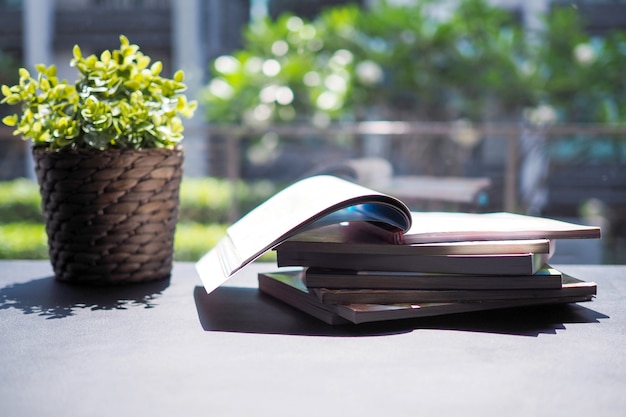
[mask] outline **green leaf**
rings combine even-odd
[[[106,50],[102,52],[100,59],[103,63],[108,64],[111,60],[111,52],[108,50]]]
[[[2,93],[5,97],[9,97],[12,93],[11,88],[7,85],[2,85],[1,89]]]
[[[52,65],[48,67],[45,73],[50,78],[55,78],[57,74],[57,69],[55,65]]]
[[[2,120],[2,121],[5,125],[13,127],[16,126],[19,120],[18,116],[15,114],[11,115],[9,115],[4,117]]]
[[[81,48],[76,43],[73,48],[73,55],[74,59],[78,60],[82,60],[83,56],[82,55]]]
[[[163,67],[163,65],[161,61],[155,61],[151,67],[151,72],[154,76],[158,76],[161,72]]]
[[[43,78],[40,83],[40,89],[44,92],[50,89],[50,83],[47,78]]]
[[[148,57],[143,55],[137,58],[137,66],[139,70],[142,70],[148,67],[151,61],[152,60]]]
[[[139,90],[141,86],[141,85],[138,81],[134,80],[129,80],[124,82],[124,86],[130,90]]]
[[[30,78],[30,74],[28,70],[25,68],[20,68],[19,71],[19,75],[21,79],[28,79]]]

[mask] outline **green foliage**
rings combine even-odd
[[[0,259],[44,259],[48,257],[47,237],[43,223],[10,223],[8,224],[0,224]]]
[[[226,223],[228,220],[228,214],[231,201],[231,188],[227,182],[216,178],[208,178],[204,179],[184,179],[181,184],[180,195],[180,217],[182,222],[215,223]]]
[[[240,214],[246,213],[267,199],[277,191],[277,187],[269,181],[262,181],[250,182],[238,181],[233,185],[227,180],[215,178],[185,178],[181,185],[180,196],[181,203],[180,208],[180,216],[181,222],[195,222],[204,224],[211,223],[228,223],[234,220],[231,212],[233,203],[236,203]]]
[[[325,42],[334,33],[341,32],[340,23],[328,20],[309,22],[294,15],[286,15],[273,22],[268,19],[253,23],[245,33],[247,48],[232,55],[218,57],[213,63],[212,69],[214,76],[202,95],[202,99],[207,105],[207,117],[213,122],[240,123],[255,125],[272,122],[293,122],[298,113],[324,120],[342,115],[344,105],[350,96],[353,59],[352,53],[344,49],[330,47]],[[356,10],[351,8],[340,11],[346,19],[354,19]]]
[[[184,261],[196,261],[210,249],[216,245],[219,240],[225,235],[227,226],[222,224],[178,223],[176,231],[174,244],[175,248],[174,254],[175,260]]]
[[[35,146],[56,149],[93,148],[103,150],[109,148],[149,148],[174,147],[182,140],[183,125],[180,117],[191,117],[196,107],[196,102],[189,102],[183,93],[186,88],[182,70],[175,73],[172,79],[161,77],[162,64],[158,61],[154,63],[124,36],[120,36],[120,48],[112,51],[106,50],[98,57],[94,55],[84,57],[79,46],[74,46],[71,64],[79,70],[79,77],[74,85],[58,79],[55,66],[36,65],[36,77],[23,67],[19,72],[19,83],[12,86],[2,85],[3,103],[22,106],[21,114],[8,115],[3,120],[4,124],[15,127],[15,134],[31,139]]]
[[[557,122],[622,122],[626,120],[626,78],[622,75],[626,57],[626,37],[619,31],[603,38],[593,38],[586,33],[577,10],[567,7],[554,7],[546,17],[544,30],[530,34],[509,11],[491,5],[485,0],[467,0],[450,9],[436,7],[435,0],[423,0],[399,5],[382,0],[367,10],[352,6],[331,7],[311,21],[289,14],[252,23],[246,30],[244,48],[229,55],[218,57],[212,64],[212,78],[200,99],[206,104],[206,119],[214,123],[240,123],[251,125],[308,121],[321,126],[335,120],[388,119],[442,121],[465,119],[472,121],[518,121],[529,114],[526,109],[549,108]]]
[[[4,223],[21,222],[43,222],[43,217],[41,209],[41,198],[37,184],[32,181],[24,179],[21,179],[8,182],[0,182],[0,224]]]
[[[585,122],[617,123],[626,121],[626,78],[623,71],[626,66],[626,32],[614,31],[603,37],[591,37],[583,31],[584,22],[576,10],[569,8],[559,8],[547,18],[547,31],[543,35],[544,48],[539,50],[536,59],[538,71],[539,90],[543,101],[552,105],[558,110],[560,119],[568,121]]]
[[[189,261],[194,262],[200,259],[209,249],[214,247],[221,238],[225,236],[228,224],[205,224],[186,222],[182,222],[177,225],[174,246],[175,246],[174,257],[176,261]],[[261,256],[261,260],[266,261],[270,261],[275,259],[275,255],[272,251]]]

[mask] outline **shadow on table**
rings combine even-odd
[[[51,277],[45,277],[0,288],[0,309],[14,308],[20,310],[25,314],[34,314],[51,319],[63,318],[75,315],[78,310],[86,309],[91,310],[103,310],[126,309],[133,307],[151,308],[157,305],[156,301],[164,289],[169,286],[169,280],[165,280],[148,283],[113,286],[93,286],[62,283]]]
[[[335,326],[328,325],[292,307],[261,293],[255,288],[221,287],[208,295],[203,287],[197,286],[194,291],[194,297],[200,322],[205,331],[323,336],[369,336],[399,334],[424,329],[434,329],[492,333],[536,337],[541,334],[556,334],[558,330],[566,330],[566,324],[577,323],[595,323],[610,317],[578,304],[564,304],[524,307],[441,316],[354,325],[350,324]]]

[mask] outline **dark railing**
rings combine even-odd
[[[458,128],[452,123],[385,121],[365,121],[367,122],[339,124],[323,127],[290,124],[255,127],[235,125],[213,125],[206,127],[206,134],[210,137],[215,136],[227,138],[224,159],[226,163],[228,177],[235,179],[240,178],[240,142],[241,138],[259,136],[271,132],[283,137],[293,138],[314,136],[331,138],[344,135],[361,136],[374,135],[405,140],[418,140],[422,137],[449,137]],[[519,138],[531,128],[526,126],[513,124],[493,124],[472,125],[476,134],[483,138],[490,137],[507,141],[504,169],[503,199],[502,206],[506,211],[515,211],[518,207],[519,162],[521,157],[520,142]],[[549,141],[554,139],[573,136],[589,138],[605,137],[609,136],[626,138],[626,125],[564,124],[541,127],[533,127],[534,131],[540,130],[542,135]]]
[[[167,9],[171,6],[172,0],[56,0],[57,7],[61,10],[74,10],[78,8],[93,8],[119,10],[138,9]]]

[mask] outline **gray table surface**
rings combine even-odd
[[[347,416],[393,415],[536,416],[626,416],[626,266],[561,266],[566,273],[598,283],[598,297],[591,303],[485,312],[444,317],[333,328],[257,292],[256,272],[273,270],[271,264],[253,264],[209,296],[203,289],[191,263],[176,263],[171,281],[126,287],[98,288],[75,286],[55,282],[47,261],[0,261],[0,416],[24,416],[304,416],[325,414]]]

